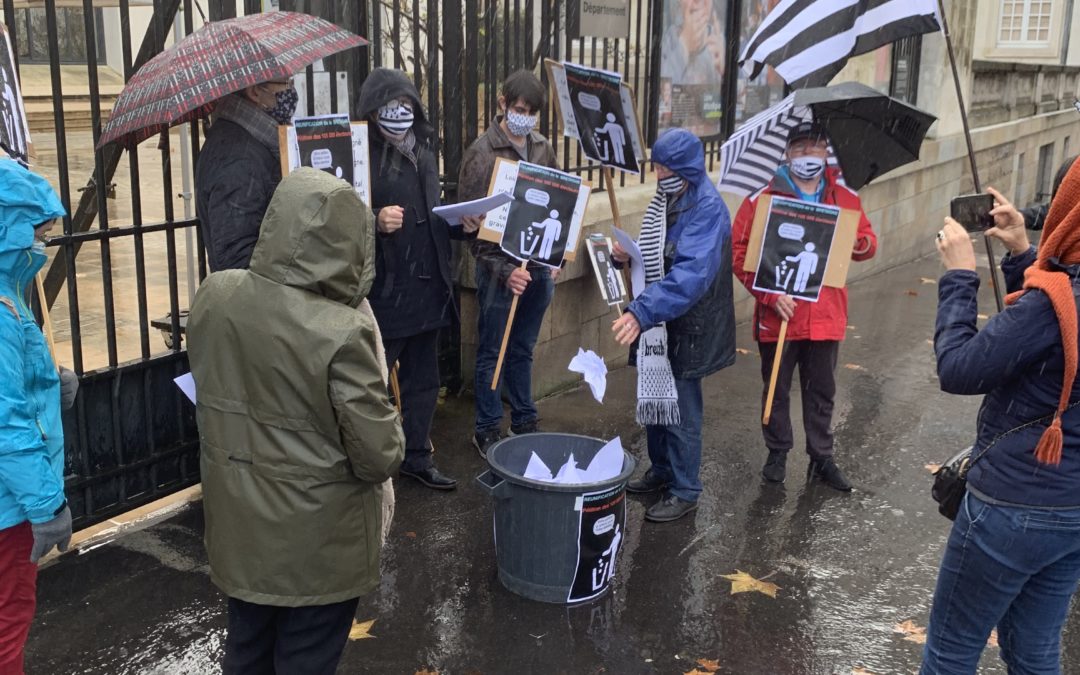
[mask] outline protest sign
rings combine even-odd
[[[579,517],[578,540],[578,558],[573,582],[567,598],[568,603],[580,602],[596,597],[606,591],[615,573],[615,565],[625,526],[625,493],[621,485],[607,490],[583,494]]]
[[[626,291],[622,276],[615,267],[611,258],[612,242],[608,237],[598,234],[593,234],[586,241],[591,263],[604,301],[608,306],[621,304],[626,301]]]
[[[367,122],[350,122],[347,115],[328,115],[314,117],[296,118],[293,125],[279,127],[279,138],[283,176],[301,166],[308,166],[320,169],[338,177],[352,185],[363,203],[371,205],[371,191],[368,132]]]
[[[0,147],[13,158],[28,164],[31,151],[29,129],[9,33],[4,25],[0,23],[0,33],[3,37],[3,43],[0,47]]]
[[[514,200],[489,212],[478,234],[480,239],[500,244],[505,252],[519,260],[531,261],[551,267],[558,267],[564,261],[574,261],[591,186],[578,176],[526,162],[515,162],[499,158],[494,168],[489,189],[490,196],[504,191],[513,195]]]
[[[845,286],[860,216],[858,212],[827,205],[764,195],[759,199],[748,245],[744,271],[756,272],[754,288],[766,292],[789,295],[803,300],[816,301],[822,286],[841,288]]]
[[[545,62],[554,91],[556,103],[563,125],[564,136],[579,139],[584,156],[604,165],[635,174],[639,172],[639,163],[645,159],[642,135],[635,109],[633,91],[621,79],[621,74],[570,63],[560,63],[549,59]]]

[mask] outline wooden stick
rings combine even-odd
[[[399,415],[402,414],[400,385],[398,373],[398,364],[395,363],[390,373],[390,384],[394,399],[394,403]]]
[[[501,346],[491,384],[491,391],[497,391],[499,379],[509,340],[513,322],[516,312],[520,296],[515,294],[512,300]],[[527,271],[528,260],[521,262],[520,270]]]
[[[43,319],[43,328],[48,345],[51,357],[58,372],[60,367],[57,357],[54,334],[51,319],[49,307],[47,303],[41,271],[35,276],[36,290]]]
[[[783,320],[781,325],[779,338],[776,344],[776,348],[773,363],[762,420],[762,425],[768,425],[771,415],[771,409],[773,404],[778,376],[780,369],[783,351],[788,325],[788,320]]]
[[[620,212],[614,190],[614,182],[613,173],[610,167],[606,165],[602,167],[604,179],[607,187],[606,191],[607,193],[612,214],[614,226],[621,230],[625,230],[622,225]],[[629,264],[622,267],[621,272],[628,297],[633,301],[633,291]]]

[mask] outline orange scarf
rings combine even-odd
[[[1080,162],[1076,162],[1069,170],[1052,201],[1041,237],[1036,262],[1025,271],[1023,290],[1007,295],[1006,304],[1012,304],[1029,289],[1040,289],[1050,299],[1059,323],[1065,361],[1062,390],[1052,424],[1043,434],[1035,450],[1036,458],[1040,463],[1058,465],[1061,460],[1063,441],[1061,417],[1068,404],[1078,366],[1078,317],[1070,276],[1056,267],[1051,259],[1062,265],[1080,264]]]

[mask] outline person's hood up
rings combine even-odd
[[[357,99],[356,114],[358,119],[369,121],[379,108],[390,101],[403,97],[412,99],[415,119],[412,127],[414,134],[425,141],[430,139],[434,130],[428,121],[418,91],[407,74],[400,70],[385,68],[375,68],[364,81]]]
[[[653,163],[658,163],[668,168],[695,186],[699,186],[704,183],[711,185],[706,172],[703,146],[700,140],[690,131],[680,128],[675,128],[662,133],[653,145],[651,158]]]
[[[369,210],[361,201],[353,188],[344,181],[317,169],[302,167],[291,173],[282,180],[270,201],[250,263],[249,271],[279,283],[306,290],[354,307],[369,293],[375,274],[375,233]]]
[[[0,157],[0,253],[30,249],[33,245],[35,228],[44,223],[65,216],[65,211],[56,193],[46,179],[28,170],[14,160]]]

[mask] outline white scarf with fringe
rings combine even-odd
[[[681,421],[675,380],[668,355],[668,337],[666,325],[662,323],[640,334],[636,360],[638,374],[636,420],[639,425],[679,425]],[[660,281],[665,276],[664,261],[664,252],[667,228],[667,195],[658,190],[651,201],[644,216],[638,241],[644,268],[646,286]]]

